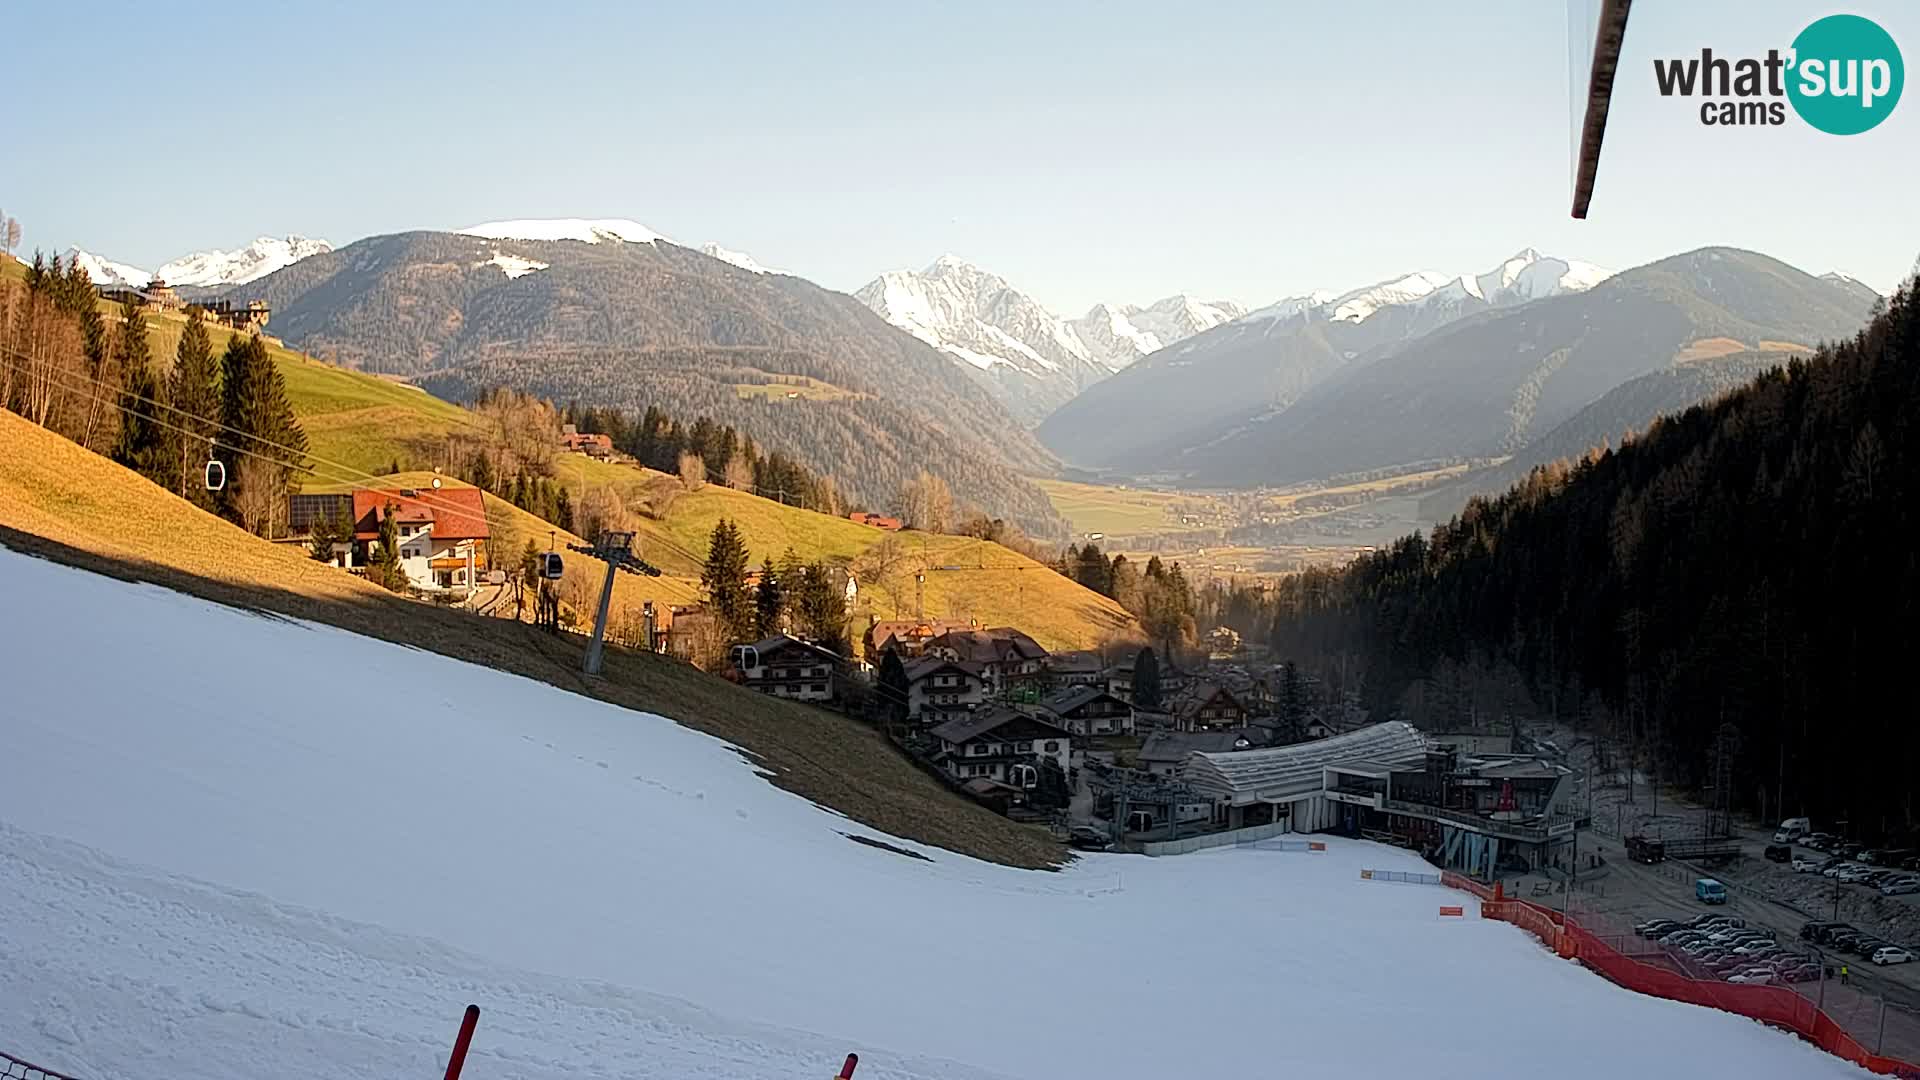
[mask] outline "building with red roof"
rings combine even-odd
[[[354,489],[351,510],[354,526],[354,557],[357,565],[365,565],[379,541],[382,517],[391,507],[399,536],[400,564],[413,586],[428,590],[463,589],[471,593],[487,566],[486,545],[490,537],[482,491],[472,487],[445,487],[437,489]]]

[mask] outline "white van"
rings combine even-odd
[[[1778,843],[1790,843],[1798,840],[1812,832],[1809,818],[1803,817],[1788,818],[1782,822],[1773,836],[1773,842]]]

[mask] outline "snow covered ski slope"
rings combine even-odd
[[[1418,869],[1406,853],[1334,840],[1324,854],[1231,849],[1164,860],[1094,855],[1057,874],[1013,871],[888,838],[924,860],[847,840],[872,832],[767,784],[732,747],[669,722],[428,654],[0,553],[0,1048],[92,1080],[434,1078],[466,1003],[485,1009],[467,1077],[783,1080],[830,1076],[848,1050],[861,1053],[861,1078],[1452,1077],[1551,1073],[1562,1080],[1700,1075],[1808,1079],[1866,1075],[1795,1040],[1729,1015],[1638,997],[1550,956],[1520,930],[1490,921],[1436,918],[1437,905],[1463,899],[1434,887],[1360,883],[1359,868]]]

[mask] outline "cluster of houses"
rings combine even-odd
[[[871,619],[859,643],[865,663],[855,663],[817,645],[780,635],[734,650],[731,676],[749,688],[783,698],[823,703],[838,699],[848,678],[859,672],[875,717],[885,717],[901,740],[951,783],[983,802],[1005,810],[1035,805],[1035,791],[1070,791],[1087,759],[1110,761],[1115,751],[1131,756],[1144,776],[1173,775],[1192,753],[1248,750],[1335,734],[1332,724],[1317,718],[1302,731],[1284,731],[1274,712],[1280,675],[1225,668],[1163,676],[1163,700],[1151,709],[1134,701],[1135,647],[1109,655],[1091,651],[1052,653],[1017,627],[982,627],[970,619]],[[902,659],[904,690],[872,674],[889,651]]]
[[[561,443],[561,449],[566,452],[577,453],[600,460],[613,460],[616,454],[610,435],[593,433],[581,433],[573,423],[563,424]]]
[[[265,301],[257,299],[242,302],[215,300],[186,301],[163,279],[154,276],[144,287],[138,288],[126,285],[98,285],[96,291],[102,300],[118,304],[130,302],[143,309],[158,311],[178,311],[190,307],[199,309],[209,321],[243,333],[258,332],[266,326],[270,316],[270,307]]]

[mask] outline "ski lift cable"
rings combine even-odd
[[[234,453],[329,482],[351,486],[362,486],[365,481],[380,482],[382,477],[292,449],[264,438],[239,431],[221,422],[194,416],[197,420],[269,447],[274,447],[300,456],[291,461],[258,451],[227,444],[226,448]],[[100,379],[78,372],[66,372],[103,390],[105,396],[71,384],[56,376],[47,378],[64,390],[104,404],[117,405],[121,410],[192,439],[212,438],[187,429],[149,413],[127,407],[121,399],[130,398],[184,416],[193,416],[180,408],[139,395],[127,393]],[[429,493],[417,492],[411,499],[445,513],[450,517],[490,525],[486,518],[462,507],[438,500]],[[663,536],[652,536],[649,542],[678,554],[696,564],[703,564],[705,559]],[[31,374],[29,369],[0,355],[0,363]],[[351,475],[343,475],[300,462],[301,458]],[[25,354],[1,346],[0,353]]]
[[[71,394],[78,394],[87,400],[104,404],[113,405],[117,404],[123,413],[128,413],[164,429],[171,430],[189,438],[205,438],[204,434],[189,430],[159,418],[151,413],[143,413],[138,409],[130,409],[124,404],[117,403],[117,398],[132,395],[119,392],[109,392],[109,396],[103,396],[58,380],[53,379],[60,388]],[[359,486],[361,481],[324,472],[309,465],[302,465],[296,461],[286,461],[270,454],[262,454],[256,450],[245,450],[239,446],[227,446],[227,450],[243,457],[251,457],[257,461],[264,461],[281,469],[287,469],[293,473],[305,473],[314,479],[352,486]],[[436,509],[444,509],[448,517],[462,517],[471,521],[479,521],[486,524],[484,517],[474,517],[474,513],[463,507],[446,503],[437,503],[424,496],[411,496],[415,502],[421,502],[430,505]],[[363,473],[363,477],[378,480],[378,477],[372,477],[371,473]],[[223,482],[221,486],[225,487],[225,467],[222,468]],[[88,379],[95,383],[101,380]],[[6,363],[5,359],[0,359],[0,363]],[[269,442],[269,440],[259,440],[259,442]],[[218,442],[209,438],[209,442]],[[179,408],[172,411],[180,411]]]
[[[107,404],[120,404],[118,399],[128,398],[184,416],[192,416],[196,420],[224,431],[295,456],[295,461],[308,460],[351,475],[330,475],[308,465],[287,462],[229,445],[228,449],[264,460],[332,482],[357,485],[363,480],[380,481],[381,477],[239,430],[214,419],[194,416],[175,406],[123,390],[93,376],[80,372],[70,372],[79,378],[100,388],[114,397]],[[412,498],[427,505],[447,511],[449,515],[484,522],[484,517],[476,519],[472,512],[453,504],[438,502],[428,495],[416,494]],[[121,410],[194,438],[203,436],[167,424],[153,415],[127,408],[121,403]],[[61,382],[61,389],[84,394],[83,390]],[[24,357],[29,355],[9,348],[0,347],[0,351]],[[8,363],[14,369],[31,372],[17,363]]]
[[[69,372],[82,380],[98,387],[110,396],[102,397],[61,381],[57,375],[48,378],[61,388],[105,404],[117,404],[121,410],[191,438],[208,437],[162,420],[157,416],[126,407],[120,399],[132,399],[183,416],[187,416],[226,432],[296,456],[293,461],[281,460],[270,455],[228,444],[228,450],[335,483],[360,485],[363,480],[379,481],[381,477],[286,446],[260,436],[244,432],[216,420],[195,416],[177,407],[114,387],[102,380],[84,373]],[[415,500],[446,512],[451,516],[485,523],[485,516],[477,517],[470,511],[450,503],[439,502],[425,494],[416,494]],[[330,474],[312,466],[298,463],[304,459],[351,475]],[[31,369],[0,357],[0,362],[30,375]],[[0,347],[0,351],[18,356],[28,355],[10,348]]]

